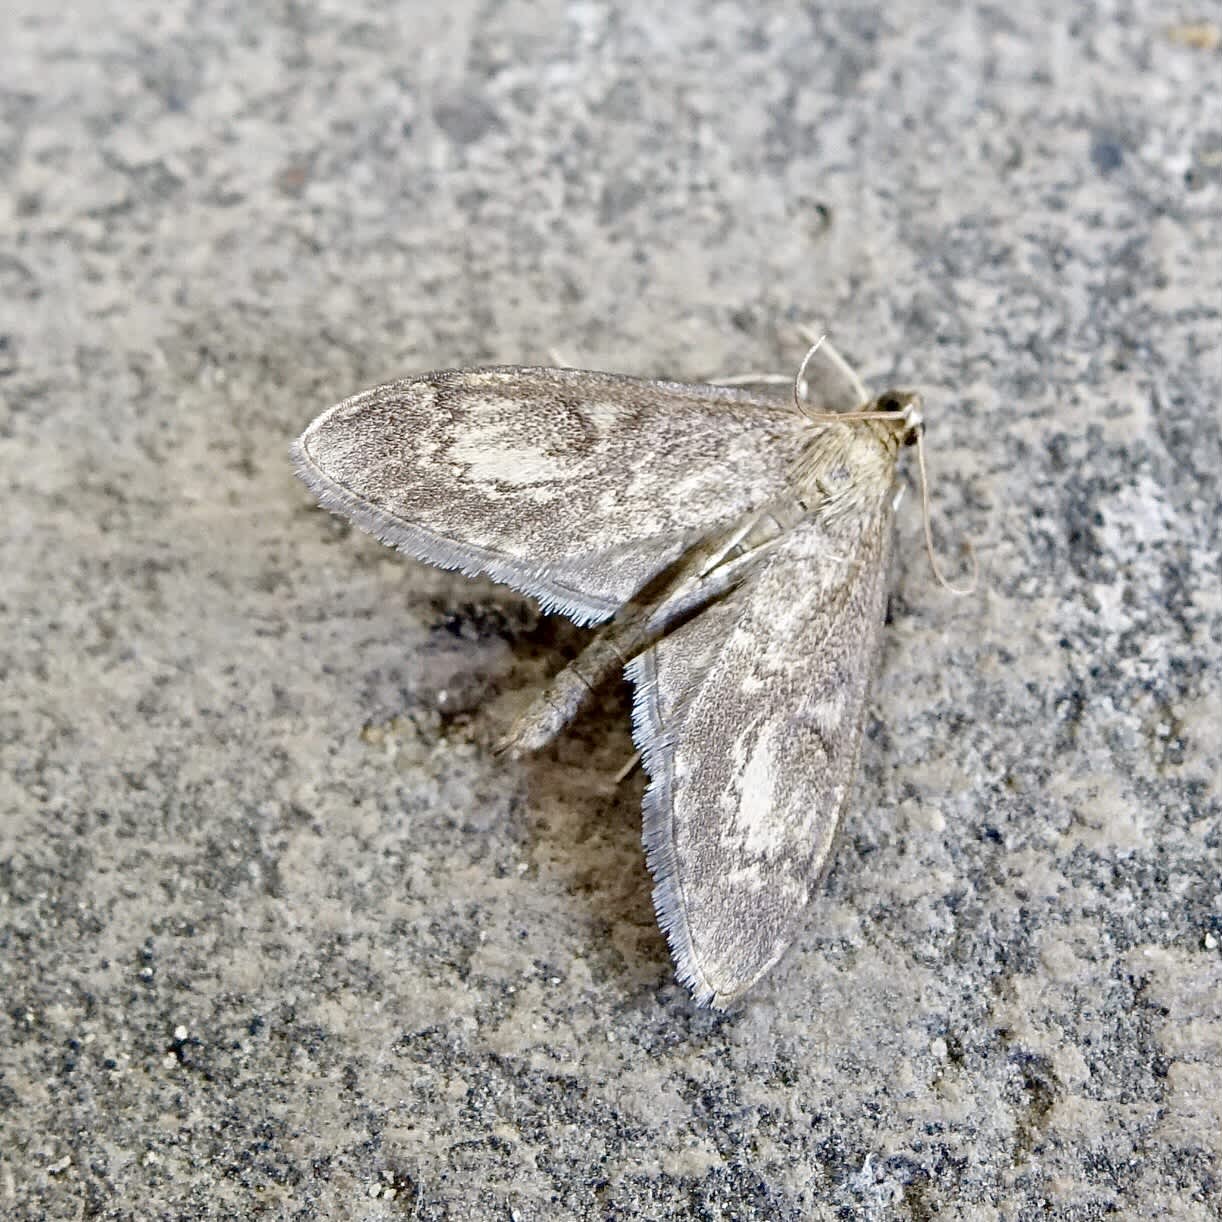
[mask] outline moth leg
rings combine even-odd
[[[615,776],[614,781],[616,785],[620,784],[630,776],[640,764],[642,759],[642,752],[638,749],[633,755]]]
[[[785,374],[755,373],[747,373],[704,379],[708,385],[729,387],[770,386],[788,387],[792,385],[793,376]]]
[[[595,690],[662,635],[679,618],[691,614],[739,582],[748,570],[784,536],[784,529],[770,512],[760,511],[747,516],[744,530],[741,524],[689,550],[671,569],[620,610],[612,621],[601,628],[580,655],[556,675],[518,719],[496,749],[517,755],[537,751],[547,745],[578,715]],[[772,524],[772,531],[763,539],[752,541],[749,536],[765,519]],[[727,553],[742,545],[743,551],[726,561]]]
[[[762,509],[745,517],[739,526],[730,532],[714,551],[699,573],[699,578],[705,578],[724,561],[733,548],[743,541],[766,513],[768,509]]]
[[[807,369],[802,388],[803,401],[823,410],[852,411],[868,401],[870,396],[855,372],[821,332],[813,327],[801,324],[796,330],[804,342],[819,347]],[[733,387],[783,388],[788,391],[794,387],[793,374],[776,374],[760,372],[704,379],[710,385]]]

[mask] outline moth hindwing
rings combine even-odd
[[[849,367],[825,344],[810,363],[804,407],[767,391],[653,381],[567,369],[504,367],[429,373],[376,387],[323,412],[292,447],[296,470],[324,505],[419,560],[504,582],[584,625],[602,625],[585,652],[542,693],[512,732],[507,745],[521,751],[541,747],[571,719],[592,687],[624,664],[635,689],[633,731],[650,779],[645,799],[644,839],[658,919],[670,943],[679,977],[699,1002],[724,1007],[741,997],[783,955],[824,866],[856,771],[868,685],[883,609],[897,451],[916,427],[912,396],[894,392],[870,403]]]

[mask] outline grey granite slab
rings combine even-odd
[[[1217,0],[1180,12],[1152,3],[730,5],[571,3],[87,3],[67,9],[11,0],[0,11],[0,476],[0,1214],[6,1218],[1213,1218],[1222,1198],[1222,573],[1222,57]],[[539,760],[514,765],[488,748],[536,683],[585,639],[508,592],[412,564],[317,510],[288,467],[286,444],[320,408],[368,384],[419,368],[545,360],[684,378],[797,365],[801,322],[827,329],[871,381],[917,384],[926,392],[937,531],[947,551],[975,539],[983,572],[976,596],[953,599],[931,580],[912,498],[900,518],[889,618],[858,788],[831,873],[792,954],[737,1015],[696,1010],[673,982],[638,841],[641,778],[613,783],[632,746],[619,689]]]

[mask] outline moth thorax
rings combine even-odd
[[[804,502],[828,518],[864,512],[888,495],[893,481],[899,446],[904,438],[889,421],[854,419],[854,413],[845,413],[843,419],[820,430],[811,440],[799,465],[799,479]]]

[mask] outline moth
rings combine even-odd
[[[790,396],[766,385],[685,384],[562,368],[500,367],[432,372],[381,385],[346,400],[316,418],[291,448],[296,470],[323,506],[417,559],[473,576],[483,574],[536,598],[543,609],[599,629],[585,650],[533,701],[503,744],[515,752],[538,750],[558,734],[602,681],[623,668],[634,687],[633,734],[650,780],[644,797],[643,836],[658,921],[669,942],[678,976],[699,1003],[726,1008],[743,996],[787,950],[822,873],[853,783],[884,606],[899,451],[921,438],[920,398],[912,391],[891,391],[871,399],[850,366],[824,341],[808,353]]]

